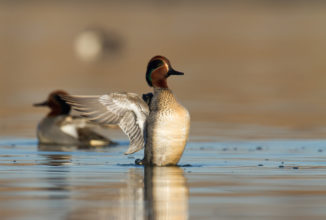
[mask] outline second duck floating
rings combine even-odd
[[[70,114],[71,107],[59,96],[64,95],[68,95],[68,93],[61,90],[57,90],[50,93],[46,101],[39,103],[33,105],[39,107],[48,107],[51,109],[47,116],[42,119],[38,125],[37,131],[37,135],[38,139],[40,145],[53,145],[85,147],[92,147],[113,145],[117,144],[101,134],[97,131],[100,127],[99,125],[90,122],[86,119],[79,116],[74,116]]]

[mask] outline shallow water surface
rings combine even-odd
[[[125,141],[118,146],[110,148],[82,149],[71,147],[49,146],[37,146],[37,141],[33,139],[1,139],[0,144],[0,205],[1,219],[155,219],[312,219],[326,219],[326,140],[300,141],[291,140],[283,141],[253,141],[189,143],[180,163],[180,167],[164,167],[146,168],[134,165],[134,159],[142,157],[142,151],[129,157],[122,154],[127,148]]]

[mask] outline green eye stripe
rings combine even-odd
[[[148,72],[146,76],[149,82],[152,82],[152,78],[151,76],[152,72],[163,65],[164,65],[164,62],[163,61],[158,59],[159,60],[154,60],[149,64],[148,68]]]
[[[147,76],[148,81],[152,82],[151,74],[154,69],[150,70],[151,71],[147,74],[146,78]]]

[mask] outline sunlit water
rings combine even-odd
[[[178,167],[166,167],[146,168],[134,165],[134,159],[142,157],[142,152],[129,156],[123,155],[128,143],[121,140],[118,147],[91,149],[78,149],[73,147],[37,146],[37,141],[33,139],[1,139],[0,144],[0,209],[1,219],[169,219],[312,219],[326,219],[326,140],[284,141],[255,141],[204,143],[189,143]]]

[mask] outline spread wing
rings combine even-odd
[[[92,121],[102,124],[117,124],[129,138],[130,142],[130,147],[124,154],[130,154],[138,151],[143,148],[145,143],[144,136],[145,125],[146,119],[149,114],[149,107],[137,94],[133,93],[117,92],[99,96],[84,96],[64,95],[60,96],[77,111],[81,112],[81,115],[88,118]]]

